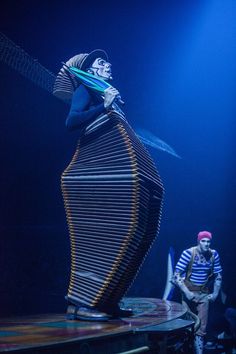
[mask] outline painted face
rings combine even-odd
[[[199,242],[199,247],[201,252],[207,252],[209,250],[211,241],[209,238],[202,238]]]
[[[88,72],[92,73],[92,74],[105,80],[107,80],[112,79],[111,64],[103,59],[101,58],[97,58],[88,70]]]

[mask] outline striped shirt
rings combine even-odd
[[[197,251],[196,252],[192,266],[191,274],[189,280],[196,285],[200,286],[205,284],[208,278],[211,273],[216,274],[222,272],[222,268],[220,263],[220,259],[219,255],[217,251],[210,249],[214,257],[213,264],[212,266],[212,257],[208,257],[210,258],[206,260],[205,256]],[[188,266],[191,259],[192,253],[192,248],[184,250],[176,266],[175,271],[182,273],[184,277],[185,277],[188,270]]]

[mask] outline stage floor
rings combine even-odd
[[[3,319],[0,320],[0,352],[18,351],[36,348],[41,349],[44,347],[50,348],[51,347],[73,342],[78,342],[99,339],[107,339],[112,336],[134,333],[144,327],[156,325],[179,318],[186,313],[186,308],[178,303],[152,298],[126,298],[122,301],[123,307],[132,308],[134,313],[133,317],[113,320],[106,322],[96,322],[76,321],[66,320],[65,314],[42,314],[37,316]]]

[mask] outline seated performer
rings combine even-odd
[[[62,175],[62,189],[70,235],[71,249],[71,271],[69,288],[66,298],[68,302],[67,318],[73,319],[103,321],[111,318],[129,315],[133,312],[119,308],[119,302],[131,284],[155,238],[159,229],[163,192],[163,187],[159,175],[149,154],[129,125],[122,110],[119,106],[121,99],[118,90],[113,87],[108,87],[102,93],[82,82],[70,72],[70,68],[78,69],[97,82],[102,79],[105,84],[111,80],[111,65],[105,52],[101,50],[96,50],[88,54],[80,54],[73,57],[64,64],[57,76],[54,87],[54,94],[67,100],[72,100],[69,114],[66,120],[66,125],[69,130],[78,130],[79,134],[78,146],[71,162]]]
[[[222,280],[222,270],[219,256],[216,250],[210,249],[210,245],[212,237],[211,233],[207,231],[202,231],[198,233],[198,246],[184,250],[177,264],[174,274],[174,282],[181,290],[183,294],[183,301],[187,303],[191,310],[198,315],[201,323],[195,337],[195,352],[199,354],[203,352],[203,342],[206,330],[208,315],[209,302],[213,302],[218,296]],[[209,293],[209,282],[212,277],[214,277],[214,288],[212,293]]]

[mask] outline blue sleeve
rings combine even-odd
[[[91,97],[89,93],[83,85],[80,85],[75,91],[73,95],[70,111],[67,117],[66,122],[66,127],[70,130],[78,129],[83,127],[82,126],[86,123],[88,123],[105,111],[104,103],[98,104],[97,106],[90,108],[91,101]]]

